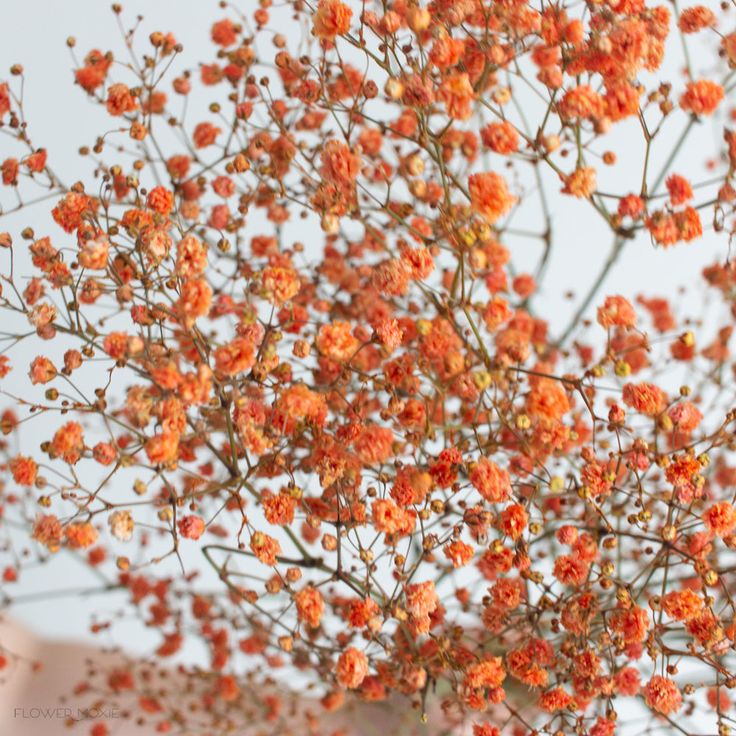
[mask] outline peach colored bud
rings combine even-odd
[[[339,230],[339,218],[332,214],[325,214],[321,220],[321,227],[324,232],[330,235],[338,234]]]
[[[386,83],[384,87],[384,91],[387,96],[388,97],[393,100],[397,100],[401,98],[404,92],[404,85],[398,80],[394,78],[390,78]]]
[[[411,7],[407,12],[407,22],[412,31],[417,35],[428,29],[431,23],[431,13],[425,8]]]
[[[559,136],[553,134],[544,136],[542,140],[542,144],[545,149],[547,153],[551,153],[557,150],[560,146],[560,141]]]

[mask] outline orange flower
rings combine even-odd
[[[578,586],[584,583],[588,575],[590,564],[578,556],[564,555],[557,558],[554,565],[554,576],[562,583],[568,585]]]
[[[102,270],[106,269],[108,263],[109,241],[103,236],[99,238],[87,240],[80,245],[80,250],[78,258],[79,264],[86,269],[97,270]]]
[[[693,191],[689,182],[683,177],[677,174],[671,174],[666,181],[666,186],[670,196],[670,202],[675,206],[681,205],[693,198]]]
[[[57,374],[57,370],[53,364],[49,359],[42,356],[38,356],[32,361],[29,374],[32,384],[44,384],[49,382],[55,378]]]
[[[703,599],[694,591],[688,588],[678,591],[671,591],[664,595],[662,599],[662,607],[666,614],[672,618],[679,621],[692,619],[700,613],[704,605]]]
[[[201,537],[205,530],[205,525],[204,521],[201,517],[194,515],[187,515],[180,518],[177,522],[178,530],[182,537],[189,539],[196,540]]]
[[[320,156],[321,164],[320,173],[329,182],[341,186],[352,188],[359,174],[361,161],[359,156],[351,151],[346,144],[331,139],[324,147]]]
[[[281,547],[278,540],[262,532],[256,532],[251,536],[250,547],[260,562],[268,566],[273,566],[277,563],[279,554],[281,554]]]
[[[404,333],[400,326],[398,321],[394,319],[387,319],[381,321],[375,328],[375,333],[378,340],[387,350],[389,353],[394,351],[401,344]]]
[[[629,609],[626,609],[615,612],[611,618],[611,628],[620,635],[626,645],[642,642],[646,639],[649,625],[649,618],[647,612],[642,608],[635,606]]]
[[[664,715],[668,715],[679,710],[682,704],[682,696],[676,684],[671,680],[658,675],[654,675],[644,688],[644,696],[646,704],[655,711]]]
[[[722,501],[714,504],[703,513],[703,522],[711,533],[721,537],[729,536],[736,525],[736,510],[732,504],[726,501]]]
[[[356,628],[363,628],[367,626],[373,627],[373,625],[380,626],[380,621],[378,618],[380,610],[377,604],[370,598],[353,600],[350,604],[347,616],[347,620],[350,626]]]
[[[213,144],[222,130],[211,123],[207,122],[201,122],[195,128],[192,137],[195,147],[199,149],[207,147]]]
[[[232,675],[221,675],[216,682],[216,692],[221,699],[226,702],[231,702],[237,699],[240,694],[240,689],[234,676]]]
[[[472,115],[473,109],[472,104],[475,98],[475,93],[470,81],[468,74],[463,72],[453,74],[447,77],[438,89],[438,96],[445,104],[449,118],[460,120],[467,120]]]
[[[511,504],[504,509],[500,515],[498,525],[501,532],[513,540],[518,540],[521,536],[528,523],[529,516],[525,508],[520,504]]]
[[[578,198],[588,198],[596,191],[596,171],[594,167],[581,167],[574,170],[570,175],[565,178],[565,184],[561,191],[564,193],[570,194]]]
[[[264,268],[262,276],[262,282],[265,292],[266,298],[273,303],[279,305],[290,300],[297,295],[301,286],[297,273],[294,269],[285,267],[269,267]]]
[[[74,549],[81,549],[88,548],[97,541],[99,534],[93,525],[88,521],[83,523],[74,523],[67,526],[64,531],[65,538],[68,546]]]
[[[602,117],[604,110],[604,105],[603,98],[588,85],[581,85],[566,92],[559,104],[559,109],[561,117],[567,119],[580,119]]]
[[[184,283],[181,288],[180,297],[177,303],[177,310],[181,314],[184,325],[190,328],[197,319],[206,315],[210,309],[212,297],[212,290],[208,283],[203,279],[195,279]]]
[[[106,108],[109,114],[113,116],[120,116],[128,112],[131,112],[137,108],[137,101],[130,91],[127,85],[120,83],[112,84],[108,89],[108,95],[106,103]]]
[[[506,677],[506,672],[503,666],[501,657],[487,657],[487,658],[473,664],[466,669],[463,684],[465,688],[473,690],[498,688],[501,685]]]
[[[238,36],[238,30],[232,20],[228,19],[224,19],[213,24],[211,30],[211,37],[213,42],[218,45],[226,48],[235,44]]]
[[[331,359],[340,362],[344,362],[350,360],[354,355],[359,345],[359,341],[352,335],[350,324],[343,321],[338,321],[320,327],[317,338],[316,343],[317,348],[322,354]]]
[[[412,584],[406,586],[405,591],[407,610],[410,616],[410,622],[412,630],[418,634],[425,634],[429,632],[431,625],[430,615],[436,610],[439,604],[439,600],[432,581]]]
[[[570,409],[570,402],[565,391],[560,382],[549,378],[540,378],[534,385],[527,398],[527,411],[533,417],[555,421],[559,421]]]
[[[445,546],[443,551],[446,557],[451,561],[454,568],[458,568],[467,565],[472,559],[475,552],[474,548],[470,545],[461,541],[457,540]]]
[[[695,208],[688,206],[683,211],[675,213],[674,218],[675,222],[680,238],[687,242],[691,241],[701,236],[703,232],[699,213]]]
[[[368,660],[364,653],[353,647],[347,647],[341,654],[338,660],[336,672],[338,683],[347,688],[352,689],[358,688],[368,674]]]
[[[622,296],[619,295],[615,296],[610,296],[605,299],[603,306],[598,308],[597,315],[597,320],[600,325],[607,329],[615,326],[627,328],[633,328],[636,324],[636,313],[630,302]]]
[[[336,36],[345,34],[349,31],[352,14],[352,10],[346,5],[339,0],[320,0],[318,7],[313,19],[313,34],[322,40],[333,41]]]
[[[38,469],[36,462],[32,458],[20,455],[18,455],[10,461],[9,465],[14,481],[20,485],[27,486],[32,486],[36,481]]]
[[[573,697],[560,687],[556,687],[551,690],[544,693],[540,696],[539,703],[540,708],[546,712],[551,713],[557,712],[565,709],[573,703]]]
[[[59,457],[69,464],[75,464],[81,457],[84,447],[82,428],[77,422],[68,422],[59,429],[55,434],[50,445],[51,457]]]
[[[472,484],[486,500],[492,503],[498,503],[508,499],[512,491],[509,474],[495,463],[483,456],[471,469],[469,477]]]
[[[712,10],[701,5],[691,7],[687,8],[682,11],[678,20],[678,27],[683,33],[690,34],[697,32],[705,28],[714,26],[718,23],[716,17]]]
[[[608,85],[603,99],[605,107],[605,114],[611,121],[615,122],[637,114],[639,110],[639,98],[643,89],[633,87],[630,83],[625,82]]]
[[[722,86],[709,80],[701,80],[687,83],[685,94],[684,92],[680,99],[680,105],[683,110],[690,112],[696,115],[709,115],[713,113],[723,99],[724,95],[724,91]]]
[[[415,524],[415,516],[414,512],[402,508],[396,505],[392,500],[386,499],[376,499],[372,505],[372,511],[373,525],[377,531],[390,535],[397,534],[403,536],[409,534],[413,531]]]
[[[297,503],[295,498],[289,495],[283,494],[265,496],[262,501],[263,508],[265,517],[268,522],[275,525],[284,526],[291,524],[293,520]]]
[[[667,405],[667,396],[660,388],[653,384],[644,382],[639,384],[626,384],[623,389],[623,400],[626,405],[645,415],[651,416],[655,416],[661,413]]]
[[[55,221],[69,234],[82,224],[82,216],[86,213],[91,212],[95,209],[93,200],[85,194],[73,192],[69,192],[57,205],[52,211],[52,215]]]
[[[61,523],[55,515],[41,515],[36,520],[33,531],[32,536],[35,540],[46,546],[49,551],[54,552],[58,551],[61,545],[63,531]]]
[[[703,419],[703,415],[697,407],[691,402],[684,401],[670,408],[668,412],[669,417],[675,425],[677,430],[686,433],[691,432],[698,427]]]
[[[298,619],[313,628],[318,627],[322,618],[324,611],[324,600],[320,591],[310,585],[297,592],[294,596]]]
[[[162,186],[156,186],[148,194],[146,203],[149,208],[166,217],[172,210],[174,206],[174,195],[170,190]]]
[[[216,349],[214,353],[215,363],[217,371],[227,376],[232,376],[249,371],[255,362],[255,349],[252,342],[246,338],[237,338],[226,345]]]
[[[207,257],[207,246],[192,235],[187,235],[177,244],[176,271],[177,275],[184,279],[189,279],[202,275],[206,269],[208,264]]]
[[[506,155],[517,151],[519,143],[519,137],[513,125],[506,121],[498,123],[492,123],[480,130],[481,139],[484,145],[499,154]]]
[[[500,217],[507,213],[516,200],[509,194],[505,180],[500,175],[493,172],[472,174],[468,180],[468,185],[472,209],[487,220],[491,224],[495,223]]]
[[[164,432],[149,439],[145,445],[145,452],[150,462],[155,465],[165,464],[176,459],[178,454],[179,438],[178,434],[170,432]]]

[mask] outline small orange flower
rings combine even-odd
[[[297,592],[294,596],[298,619],[313,628],[318,627],[322,618],[324,611],[324,600],[320,591],[310,585]]]
[[[211,123],[207,122],[201,122],[195,128],[192,137],[195,147],[199,149],[207,147],[215,143],[216,139],[222,130]]]
[[[36,520],[32,535],[33,538],[48,548],[49,551],[56,552],[60,548],[63,533],[63,529],[61,523],[55,515],[41,515]]]
[[[570,194],[578,198],[588,198],[596,191],[596,171],[594,167],[581,167],[574,170],[565,180],[565,184],[561,191],[564,193]]]
[[[728,536],[736,526],[736,510],[732,504],[726,501],[722,501],[714,504],[703,513],[703,522],[711,533],[721,537]]]
[[[513,540],[518,540],[521,536],[528,523],[529,516],[523,505],[519,504],[511,504],[504,509],[500,515],[498,525],[501,532],[509,537]]]
[[[693,191],[691,186],[687,179],[677,174],[671,174],[666,181],[666,186],[670,196],[670,202],[675,206],[681,205],[693,198]]]
[[[269,267],[264,268],[262,276],[262,282],[266,296],[272,303],[280,305],[288,301],[297,295],[301,286],[297,273],[294,269],[285,267]]]
[[[439,600],[432,581],[412,584],[406,586],[405,590],[407,609],[411,617],[410,621],[412,630],[419,634],[425,634],[429,632],[431,625],[430,615],[436,610],[439,604]]]
[[[709,115],[713,113],[723,99],[724,95],[724,91],[722,86],[709,80],[701,80],[688,83],[685,93],[680,97],[680,105],[683,110],[690,112],[696,115]]]
[[[351,151],[347,145],[338,141],[332,140],[325,145],[320,156],[321,164],[320,173],[329,182],[341,186],[352,188],[359,174],[361,161],[359,156]]]
[[[235,44],[238,36],[238,30],[232,20],[228,19],[224,19],[213,24],[211,31],[211,37],[213,42],[218,45],[226,48]]]
[[[475,551],[472,546],[459,540],[455,540],[444,547],[444,555],[451,561],[454,568],[462,567],[468,564],[473,558]]]
[[[54,219],[67,233],[71,233],[81,225],[83,215],[94,210],[94,203],[92,199],[84,194],[73,192],[69,192],[57,205],[52,211],[52,215]]]
[[[501,657],[487,657],[487,658],[473,664],[466,669],[463,684],[464,687],[472,690],[496,688],[500,686],[506,677],[506,674]]]
[[[438,90],[438,96],[445,104],[448,116],[453,119],[462,120],[467,120],[472,114],[473,109],[472,104],[475,98],[475,93],[470,81],[468,74],[463,72],[451,75],[446,78]]]
[[[206,315],[210,309],[212,298],[212,290],[208,283],[203,279],[195,279],[184,283],[181,288],[180,297],[177,303],[177,308],[182,317],[183,322],[185,326],[191,327],[197,319]]]
[[[145,445],[145,451],[148,458],[151,463],[157,465],[168,463],[176,459],[178,453],[179,439],[178,434],[171,432],[164,432],[149,439]]]
[[[492,503],[498,503],[508,499],[512,491],[509,474],[495,463],[483,456],[471,469],[469,477],[472,484],[486,500]]]
[[[346,5],[339,0],[320,0],[315,14],[313,20],[313,34],[322,40],[333,41],[336,36],[345,34],[349,31],[352,14],[352,10]]]
[[[177,523],[178,530],[182,537],[189,539],[196,540],[201,537],[205,529],[205,525],[204,521],[201,517],[194,515],[187,515],[180,518]]]
[[[113,116],[120,116],[128,112],[134,111],[137,107],[137,101],[126,84],[118,83],[110,86],[108,90],[108,95],[106,104],[106,108],[109,114]]]
[[[354,336],[351,332],[351,328],[348,322],[338,321],[331,324],[321,326],[317,337],[316,344],[319,352],[331,359],[339,362],[343,362],[347,361],[353,357],[359,345],[359,341]]]
[[[273,525],[285,526],[289,524],[293,521],[297,503],[295,498],[289,495],[283,493],[278,495],[271,495],[264,497],[262,503],[266,520]]]
[[[484,145],[499,154],[507,155],[514,152],[518,149],[519,141],[519,137],[513,125],[506,121],[498,123],[492,123],[480,130],[481,139]]]
[[[170,190],[162,186],[156,186],[148,194],[146,203],[149,208],[166,217],[172,210],[174,206],[174,195]]]
[[[262,532],[255,532],[251,537],[250,548],[260,562],[268,566],[273,566],[277,563],[279,554],[281,554],[281,547],[278,540]]]
[[[341,654],[338,660],[336,672],[338,683],[347,688],[352,689],[359,687],[369,672],[367,658],[364,653],[353,647],[347,647]]]
[[[717,19],[713,11],[706,7],[701,5],[697,5],[685,9],[682,11],[678,20],[678,27],[683,33],[690,34],[697,32],[705,28],[712,27],[717,24]]]
[[[493,224],[502,216],[507,213],[514,203],[516,199],[509,194],[505,181],[502,176],[493,172],[472,174],[468,180],[468,185],[472,209],[487,220],[489,224]]]
[[[44,384],[49,382],[55,378],[57,374],[57,370],[53,364],[49,359],[42,356],[38,356],[33,361],[30,368],[29,375],[32,384]]]
[[[253,343],[248,338],[237,338],[226,345],[216,349],[214,353],[215,363],[217,371],[227,376],[232,376],[249,371],[255,362],[255,351]]]
[[[67,526],[64,531],[66,541],[69,547],[76,549],[82,549],[87,548],[96,542],[99,534],[96,528],[89,522],[74,523]]]
[[[623,389],[623,400],[626,405],[645,415],[651,416],[655,416],[661,413],[667,405],[667,396],[659,387],[651,383],[644,382],[639,384],[626,384]]]
[[[682,704],[682,696],[675,682],[671,680],[658,675],[654,675],[644,688],[644,695],[646,704],[655,711],[664,715],[668,715],[679,710]]]
[[[58,457],[70,464],[76,464],[81,457],[84,447],[82,428],[77,422],[68,422],[59,429],[55,434],[50,444],[50,449],[52,457]]]
[[[662,607],[666,614],[672,618],[679,621],[692,619],[700,613],[704,605],[703,599],[694,591],[688,588],[678,591],[671,591],[664,595],[662,599]]]
[[[20,455],[18,455],[10,461],[9,465],[14,481],[20,485],[27,486],[32,486],[36,481],[38,469],[36,462],[32,458]]]
[[[630,302],[622,296],[619,295],[615,296],[610,296],[605,299],[603,306],[598,308],[597,316],[597,320],[600,325],[607,329],[615,326],[627,328],[633,328],[636,324],[636,313]]]

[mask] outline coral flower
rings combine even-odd
[[[487,220],[489,224],[492,224],[509,211],[515,201],[514,197],[509,194],[506,183],[503,177],[493,172],[472,174],[468,180],[468,185],[472,209]]]

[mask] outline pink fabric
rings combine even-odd
[[[88,695],[74,695],[74,686],[86,678],[90,662],[100,669],[111,668],[122,661],[121,655],[114,655],[84,644],[40,639],[17,622],[0,620],[0,649],[8,659],[8,664],[0,673],[0,736],[67,736],[75,734],[89,735],[93,724],[103,720],[111,736],[154,736],[151,730],[139,728],[112,706],[101,704],[99,711],[87,710],[94,718],[67,728],[67,718],[81,716],[94,700]],[[370,704],[355,700],[342,710],[321,718],[318,736],[330,736],[334,733],[347,736],[432,736],[451,733],[455,736],[465,736],[469,730],[455,728],[448,732],[439,714],[432,714],[427,725],[423,725],[406,699],[391,703]],[[309,732],[303,711],[322,712],[320,704],[305,698],[300,711],[277,726],[264,722],[238,732],[238,736],[306,736]],[[167,675],[167,686],[175,690],[179,676],[173,668]],[[186,731],[187,736],[216,736],[211,730]],[[128,697],[128,703],[133,713],[137,712],[134,697]],[[248,697],[259,698],[259,692],[248,691]],[[175,729],[170,733],[181,734],[180,730]],[[40,668],[34,668],[34,662],[40,663]]]

